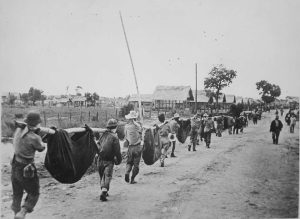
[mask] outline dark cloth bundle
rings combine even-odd
[[[178,130],[177,138],[179,142],[183,144],[184,142],[185,144],[186,139],[189,134],[191,130],[191,120],[189,119],[187,120],[181,120],[178,122],[180,126],[180,128]]]
[[[149,128],[145,130],[144,143],[144,149],[142,153],[142,157],[146,165],[151,165],[153,164],[160,158],[161,154],[161,146],[159,134],[157,130]]]
[[[86,126],[87,130],[85,132],[75,133],[71,138],[66,131],[61,129],[57,130],[55,134],[46,136],[47,140],[47,151],[45,159],[45,167],[56,180],[62,183],[74,183],[80,180],[85,173],[89,166],[91,165],[98,150],[97,146],[93,138],[93,132]]]

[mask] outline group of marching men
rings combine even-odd
[[[15,215],[14,219],[21,219],[25,218],[26,214],[32,212],[39,198],[39,180],[34,163],[35,151],[42,152],[45,148],[39,132],[43,130],[40,126],[42,121],[38,112],[30,111],[25,119],[26,127],[24,128],[17,127],[13,138],[14,156],[11,163],[12,167],[11,178],[12,181],[13,195],[12,209]],[[107,201],[108,193],[113,172],[114,165],[119,165],[122,161],[121,151],[119,139],[116,133],[118,125],[117,119],[109,119],[106,125],[106,129],[100,129],[102,134],[97,142],[99,153],[96,158],[97,165],[100,177],[100,186],[101,188],[100,201]],[[132,184],[138,183],[134,180],[139,172],[139,166],[143,150],[144,140],[144,134],[142,125],[138,120],[138,115],[135,111],[131,111],[125,117],[128,121],[124,129],[125,138],[128,145],[127,157],[125,175],[125,182]],[[176,145],[176,136],[180,127],[179,122],[180,116],[176,112],[173,117],[167,121],[164,114],[158,115],[158,121],[152,128],[158,132],[159,136],[161,149],[160,166],[164,167],[165,160],[168,150],[172,145],[171,157],[176,157],[174,153]],[[207,148],[210,148],[211,134],[215,132],[220,134],[222,131],[217,122],[213,120],[212,115],[197,113],[191,119],[190,141],[188,145],[188,151],[196,151],[196,146],[199,142],[199,136],[201,141],[204,139]],[[21,205],[24,189],[28,195],[23,204]],[[34,171],[28,167],[34,167]]]

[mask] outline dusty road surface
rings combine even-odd
[[[221,138],[213,136],[211,148],[206,150],[202,141],[195,152],[187,152],[187,144],[177,144],[176,154],[178,158],[167,158],[164,169],[160,167],[158,162],[151,166],[141,164],[140,173],[137,178],[138,184],[133,185],[125,183],[124,179],[125,163],[116,166],[107,203],[99,200],[100,191],[98,174],[94,173],[85,177],[77,183],[70,185],[61,184],[50,178],[41,178],[41,194],[40,199],[33,213],[29,214],[27,218],[129,218],[249,218],[298,218],[299,156],[299,132],[298,123],[294,134],[289,133],[286,125],[281,133],[278,145],[272,144],[271,135],[269,131],[269,125],[274,112],[263,114],[264,118],[254,126],[251,121],[243,133],[236,135],[229,135],[225,132]],[[11,186],[8,173],[2,171],[2,201],[1,214],[2,218],[12,218],[12,213],[10,209],[11,199]]]

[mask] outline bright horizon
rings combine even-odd
[[[229,87],[224,89],[222,93],[245,97],[260,98],[255,83],[261,80],[265,80],[280,86],[282,92],[279,99],[283,99],[287,96],[299,96],[300,17],[298,13],[300,8],[300,2],[295,0],[261,0],[200,1],[194,0],[182,1],[178,0],[156,1],[137,0],[127,1],[94,1],[90,0],[84,1],[40,1],[36,0],[22,1],[3,0],[0,4],[0,56],[1,92],[27,92],[31,86],[43,90],[46,95],[56,95],[65,94],[67,85],[70,93],[75,93],[75,87],[79,85],[83,88],[83,92],[97,92],[100,96],[113,97],[122,97],[136,93],[134,79],[118,11],[122,12],[123,18],[137,76],[140,94],[152,94],[157,85],[191,86],[195,90],[195,63],[198,63],[198,91],[204,88],[203,81],[214,65],[222,64],[237,71],[237,76]]]

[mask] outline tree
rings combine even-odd
[[[28,93],[24,93],[20,95],[20,99],[26,104],[27,104],[29,100],[29,96]]]
[[[96,105],[96,101],[97,101],[101,98],[99,96],[95,91],[92,96],[93,98],[93,105],[95,106]]]
[[[28,99],[32,101],[34,106],[35,104],[35,102],[39,100],[42,100],[42,95],[43,91],[38,89],[36,89],[32,87],[29,90],[28,95]]]
[[[86,92],[84,96],[86,97],[87,104],[88,102],[90,106],[91,104],[92,106],[93,99],[91,93],[87,92],[87,94]]]
[[[218,109],[218,100],[221,93],[222,89],[228,86],[232,83],[232,81],[237,75],[236,71],[229,69],[225,68],[222,64],[220,65],[212,68],[212,69],[209,73],[209,77],[205,78],[204,83],[205,90],[206,89],[211,89],[214,94],[214,96],[216,100],[217,107]]]
[[[266,104],[270,103],[274,101],[277,96],[278,98],[281,94],[281,90],[279,86],[274,84],[272,84],[265,80],[262,80],[256,83],[257,89],[259,91],[259,95],[260,93],[262,99],[265,103]]]
[[[94,106],[95,106],[96,101],[99,100],[99,95],[95,92],[92,94],[88,92],[86,93],[85,94],[86,99],[89,104],[89,105]]]
[[[187,100],[192,101],[194,100],[194,98],[192,90],[190,88],[189,93],[189,98],[188,96]]]
[[[14,105],[15,101],[17,98],[14,94],[9,93],[8,100],[8,101],[10,105]]]
[[[236,117],[239,117],[241,112],[242,112],[244,108],[243,104],[239,103],[237,105],[233,104],[230,106],[230,114]]]

